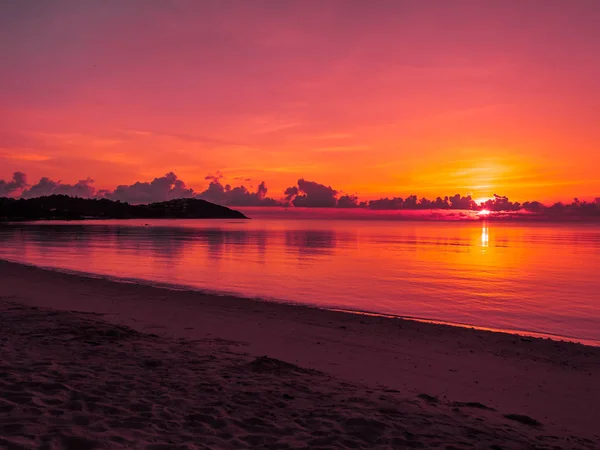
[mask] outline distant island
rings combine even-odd
[[[0,221],[60,220],[109,219],[147,219],[166,218],[189,219],[248,219],[241,212],[200,199],[179,199],[142,205],[132,205],[128,203],[103,199],[87,199],[62,195],[51,195],[42,197],[27,199],[0,198]]]

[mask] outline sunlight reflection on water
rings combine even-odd
[[[119,277],[142,279],[251,296],[285,300],[321,306],[426,318],[495,328],[544,332],[600,341],[600,283],[596,274],[600,263],[600,233],[594,226],[493,223],[482,221],[467,223],[412,222],[353,220],[255,220],[248,221],[149,220],[6,225],[0,227],[0,257],[21,262]]]

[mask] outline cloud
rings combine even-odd
[[[83,198],[104,198],[135,204],[141,204],[165,201],[180,198],[196,198],[231,207],[248,206],[291,206],[313,208],[331,207],[342,208],[358,208],[374,210],[451,210],[492,211],[499,218],[518,212],[522,216],[571,220],[593,218],[600,218],[600,197],[591,202],[581,201],[576,198],[570,203],[557,203],[547,206],[537,201],[513,202],[504,196],[497,195],[479,205],[468,195],[463,197],[459,194],[432,199],[419,198],[415,195],[380,199],[360,202],[356,195],[345,194],[338,198],[340,191],[326,185],[300,178],[296,185],[288,187],[283,193],[284,199],[282,202],[267,196],[268,190],[264,181],[257,186],[255,191],[251,191],[243,185],[235,187],[221,182],[223,176],[220,172],[206,177],[210,182],[205,191],[197,192],[189,187],[172,172],[168,173],[149,182],[136,182],[130,185],[121,185],[113,190],[97,190],[91,178],[83,179],[72,185],[53,180],[48,177],[43,177],[34,185],[28,185],[26,173],[16,171],[10,181],[0,180],[0,197],[30,198],[53,195],[64,195]]]
[[[521,206],[518,202],[516,203],[511,202],[507,197],[494,194],[493,199],[488,200],[480,206],[490,211],[517,211],[521,209]],[[533,209],[538,202],[534,202],[530,205]]]
[[[337,204],[337,197],[338,191],[334,189],[330,186],[326,186],[312,181],[307,181],[303,179],[299,179],[296,186],[289,187],[284,193],[287,201],[297,207],[335,207]]]
[[[298,187],[294,186],[288,188],[284,191],[285,199],[286,201],[291,202],[293,198],[294,198],[298,195],[299,191]]]
[[[156,178],[150,182],[137,182],[131,185],[120,185],[112,192],[102,192],[104,197],[111,200],[117,200],[133,204],[141,204],[165,201],[180,198],[190,198],[196,196],[194,190],[190,188],[171,171],[162,177]]]
[[[0,180],[0,196],[12,196],[24,198],[30,198],[53,195],[64,195],[83,198],[103,198],[135,204],[140,204],[166,201],[179,198],[198,198],[222,205],[233,206],[269,206],[282,205],[282,203],[272,198],[267,197],[267,188],[265,182],[261,182],[254,193],[243,186],[232,187],[228,185],[223,185],[220,181],[223,176],[220,172],[204,178],[211,181],[207,189],[202,192],[197,192],[186,185],[184,181],[179,179],[175,173],[170,172],[149,182],[136,182],[130,185],[119,185],[113,190],[97,190],[94,185],[94,180],[87,178],[72,185],[53,180],[48,177],[43,177],[33,186],[28,186],[26,174],[19,172],[15,172],[11,181]]]
[[[25,173],[16,171],[18,172],[13,172],[13,176],[11,181],[0,180],[0,197],[4,197],[11,196],[18,193],[28,186],[27,183],[27,178]]]
[[[224,177],[219,171],[214,175],[209,175],[204,178],[210,181],[208,188],[202,192],[197,192],[190,188],[171,171],[161,178],[156,178],[151,182],[137,182],[131,185],[121,185],[111,192],[104,191],[98,194],[105,198],[136,204],[158,202],[179,198],[197,198],[222,205],[229,206],[272,206],[281,204],[275,200],[267,197],[267,188],[264,182],[260,184],[255,192],[251,192],[244,186],[231,187],[229,184],[223,185],[220,180]]]
[[[72,185],[65,184],[61,184],[54,190],[53,194],[73,196],[84,198],[90,198],[95,196],[96,192],[95,186],[93,186],[94,180],[90,178],[86,178],[88,179],[78,181],[76,184]]]
[[[464,209],[462,210],[476,209],[476,202],[472,199],[470,195],[463,197],[457,194],[449,198],[451,209]]]
[[[359,207],[358,201],[358,197],[355,195],[344,195],[338,199],[337,206],[339,208],[354,208]]]
[[[30,198],[53,195],[66,195],[74,197],[88,198],[92,198],[96,196],[96,190],[93,185],[94,181],[89,178],[80,181],[73,185],[64,184],[59,181],[54,181],[47,177],[42,177],[39,182],[24,190],[21,195],[21,198]]]
[[[387,198],[383,198],[376,200],[372,200],[368,202],[368,208],[375,210],[399,210],[403,208],[404,200],[403,198],[395,197],[391,199]]]
[[[223,177],[222,173],[219,171],[217,171],[215,175],[210,174],[206,176],[205,177],[204,179],[208,181],[210,181],[219,182]]]
[[[476,202],[469,196],[463,197],[459,194],[452,196],[438,197],[432,200],[425,198],[418,199],[416,195],[411,195],[403,199],[402,197],[384,198],[368,201],[367,208],[375,210],[412,210],[435,209],[473,210],[478,208]]]
[[[215,203],[227,206],[276,206],[281,204],[274,199],[267,197],[267,188],[264,181],[259,185],[256,192],[251,192],[244,185],[232,188],[229,184],[223,186],[217,177],[205,177],[212,180],[207,189],[196,196],[198,198]]]

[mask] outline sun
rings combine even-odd
[[[477,214],[480,216],[487,216],[491,214],[491,211],[486,209],[482,209],[484,210],[480,210]]]

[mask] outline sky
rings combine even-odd
[[[92,178],[97,189],[112,189],[172,173],[198,192],[209,188],[210,176],[219,176],[221,182],[256,190],[264,181],[272,198],[283,198],[285,190],[301,179],[316,181],[345,194],[355,194],[364,200],[413,194],[429,197],[458,194],[484,199],[496,193],[516,200],[567,201],[573,198],[592,199],[600,195],[600,2],[596,0],[402,0],[206,1],[104,0],[8,0],[0,2],[0,180],[9,181],[17,170],[26,174],[30,184],[44,177],[72,184]]]

